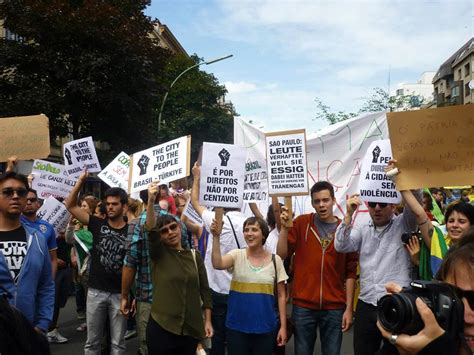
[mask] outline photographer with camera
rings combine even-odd
[[[395,212],[396,205],[390,203],[368,202],[368,208],[371,219],[367,222],[356,226],[352,226],[352,216],[362,203],[358,194],[353,195],[347,200],[346,213],[343,221],[337,228],[335,242],[335,247],[338,252],[359,252],[360,278],[360,293],[356,311],[354,327],[354,355],[366,355],[375,354],[380,348],[383,338],[381,333],[376,325],[377,317],[376,306],[379,299],[385,295],[385,285],[392,280],[403,286],[408,286],[411,280],[410,275],[412,266],[409,253],[406,246],[401,239],[401,235],[405,233],[412,233],[419,228],[426,228],[426,214],[420,203],[421,194],[417,193],[417,197],[410,191],[401,191],[405,206],[404,212],[396,217]]]
[[[382,348],[380,354],[412,353],[436,355],[440,354],[473,354],[474,347],[474,227],[466,233],[463,239],[448,252],[439,272],[439,280],[445,282],[412,282],[412,287],[405,290],[393,282],[386,285],[387,292],[394,294],[386,296],[380,300],[378,310],[379,321],[377,325],[383,336],[396,346],[397,352],[387,347]]]

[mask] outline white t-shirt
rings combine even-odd
[[[230,211],[225,214],[223,218],[223,227],[220,239],[220,243],[221,255],[225,255],[232,250],[247,247],[247,245],[243,236],[243,222],[247,219],[241,212],[235,211]],[[213,240],[212,233],[209,237],[206,252],[205,263],[209,285],[212,290],[218,293],[227,294],[229,293],[230,285],[232,274],[225,270],[217,270],[213,268],[211,259]],[[215,215],[214,211],[204,210],[202,216],[205,228],[210,232],[210,227]],[[229,217],[234,228],[239,244],[239,246],[237,245],[232,228],[227,217]]]
[[[264,249],[273,254],[276,254],[277,247],[279,235],[278,229],[276,228],[274,228],[269,234],[266,240],[264,245]]]

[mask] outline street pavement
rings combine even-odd
[[[58,323],[60,333],[68,339],[68,343],[62,344],[51,344],[51,353],[54,355],[83,355],[83,349],[86,339],[86,332],[79,332],[75,329],[80,325],[82,321],[77,319],[77,317],[74,297],[70,297],[65,308],[61,310]],[[341,355],[349,355],[353,354],[352,347],[352,338],[353,334],[351,329],[350,333],[344,334]],[[136,355],[138,348],[138,341],[136,337],[126,341],[127,349],[127,354]],[[286,354],[294,354],[293,339],[292,338],[286,348]],[[321,354],[319,338],[316,343],[314,354]]]

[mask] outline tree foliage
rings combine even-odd
[[[361,107],[357,112],[346,112],[340,111],[336,113],[332,112],[329,106],[323,104],[319,98],[315,98],[317,109],[316,119],[321,119],[333,124],[356,116],[367,112],[392,111],[405,111],[413,109],[415,107],[419,107],[423,102],[423,97],[409,93],[404,95],[390,96],[388,92],[381,88],[377,87],[372,89],[372,94],[366,98]]]
[[[0,117],[45,113],[50,119],[50,132],[52,138],[71,134],[75,137],[93,135],[95,139],[109,142],[113,149],[133,149],[143,140],[151,139],[156,111],[156,104],[164,91],[162,80],[163,70],[171,54],[157,45],[149,35],[153,28],[153,21],[142,13],[150,0],[62,0],[50,1],[28,0],[4,0],[0,5],[0,17],[5,19],[4,27],[21,37],[20,41],[0,39]]]

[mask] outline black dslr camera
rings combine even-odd
[[[410,239],[415,235],[420,243],[422,241],[422,237],[420,232],[406,232],[401,235],[401,240],[403,244],[408,244]]]
[[[424,301],[433,312],[438,323],[447,333],[454,336],[462,332],[464,325],[464,306],[462,301],[457,295],[453,286],[444,282],[434,281],[418,281],[411,281],[411,287],[406,287],[399,293],[384,296],[378,301],[377,310],[377,315],[381,324],[386,330],[396,334],[404,333],[402,334],[414,335],[424,328],[424,324],[417,310],[415,301],[418,296]]]

